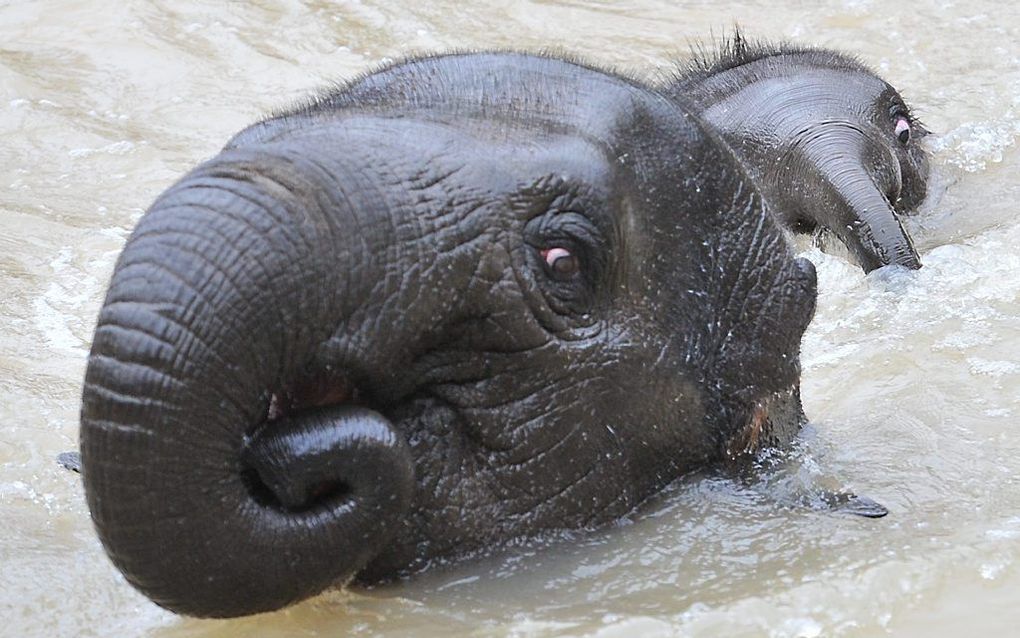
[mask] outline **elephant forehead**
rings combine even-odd
[[[526,145],[548,145],[551,137],[587,139],[608,146],[652,148],[680,136],[694,143],[702,137],[699,125],[680,106],[656,92],[625,77],[601,71],[581,63],[537,55],[503,52],[443,55],[407,61],[373,72],[307,103],[257,124],[236,136],[232,145],[271,140],[304,128],[331,122],[350,122],[351,118],[379,117],[395,130],[400,128],[397,121],[432,122],[472,135],[475,139]]]
[[[568,130],[487,127],[480,123],[473,125],[464,121],[451,122],[409,117],[395,118],[376,115],[354,115],[337,120],[333,119],[316,126],[306,126],[290,134],[283,144],[292,152],[313,148],[338,162],[359,167],[359,171],[388,176],[387,182],[422,191],[423,187],[472,191],[477,194],[495,197],[519,192],[521,188],[550,180],[591,190],[606,191],[614,184],[614,173],[621,164],[619,154],[627,152],[611,141]]]
[[[747,84],[712,105],[703,115],[713,123],[727,122],[754,128],[765,126],[779,133],[789,132],[804,125],[806,120],[814,121],[822,118],[856,116],[865,120],[873,116],[875,103],[887,92],[888,85],[878,78],[865,72],[828,69],[799,70],[796,74],[758,79]]]
[[[529,129],[566,128],[602,136],[613,130],[617,119],[633,110],[633,102],[654,99],[654,93],[620,76],[603,72],[580,63],[538,55],[501,52],[465,55],[457,54],[429,57],[395,65],[370,74],[324,97],[304,112],[337,113],[352,109],[414,117],[430,117],[465,123],[480,119],[488,131],[504,127]]]

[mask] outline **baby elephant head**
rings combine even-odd
[[[820,226],[837,235],[867,272],[891,263],[915,269],[922,265],[899,216],[916,208],[925,197],[929,170],[928,157],[920,141],[928,134],[897,90],[852,57],[829,50],[750,44],[738,33],[715,57],[699,56],[665,88],[673,98],[691,105],[732,146],[762,190],[773,213],[791,230],[809,232]]]

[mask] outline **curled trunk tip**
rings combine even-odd
[[[95,333],[86,374],[81,417],[81,457],[86,496],[101,542],[126,579],[157,603],[181,614],[211,617],[237,616],[281,608],[351,577],[381,550],[400,524],[408,507],[414,474],[407,444],[384,415],[351,404],[338,389],[316,394],[321,403],[295,407],[284,417],[272,419],[268,402],[274,390],[298,381],[374,282],[358,241],[344,242],[337,228],[352,200],[362,205],[368,198],[337,187],[335,173],[298,154],[261,146],[258,152],[230,150],[197,169],[161,196],[140,222],[117,263]],[[363,280],[347,281],[344,258],[362,263]],[[352,360],[335,365],[372,369],[370,362]]]

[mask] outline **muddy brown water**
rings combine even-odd
[[[1020,320],[1020,9],[1010,2],[742,2],[589,1],[275,2],[225,3],[63,1],[0,3],[0,617],[0,636],[80,636],[411,635],[432,636],[1013,636],[1020,622]],[[77,477],[56,468],[55,455],[76,445],[80,386],[95,317],[117,252],[147,204],[184,170],[213,154],[236,129],[316,88],[412,52],[470,48],[556,49],[637,73],[667,68],[693,38],[719,33],[738,21],[751,34],[852,50],[903,90],[932,130],[938,191],[919,216],[907,220],[926,266],[916,273],[885,269],[867,276],[841,258],[804,246],[820,273],[820,309],[804,340],[803,395],[813,424],[804,437],[809,456],[802,471],[834,476],[890,507],[891,515],[877,522],[780,507],[765,495],[717,477],[680,482],[619,527],[550,546],[529,546],[432,572],[378,591],[335,591],[279,613],[232,621],[201,621],[174,617],[135,592],[111,566],[93,533]]]

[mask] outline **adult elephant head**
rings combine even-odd
[[[621,516],[679,474],[790,435],[800,425],[798,350],[816,298],[813,269],[792,255],[731,152],[671,101],[628,80],[564,60],[507,53],[446,56],[413,60],[382,70],[300,108],[257,124],[161,195],[139,223],[119,259],[96,330],[84,387],[81,444],[87,498],[100,538],[125,578],[160,605],[193,616],[232,616],[276,609],[353,577],[373,582],[416,571],[435,558],[461,556],[514,538],[595,526]]]
[[[668,94],[690,106],[724,137],[747,167],[773,211],[784,225],[802,233],[824,228],[840,239],[866,272],[890,264],[919,269],[921,262],[899,216],[916,208],[925,197],[929,172],[928,156],[919,141],[929,133],[917,120],[898,91],[853,57],[831,50],[748,42],[739,31],[714,56],[698,55],[663,88]]]

